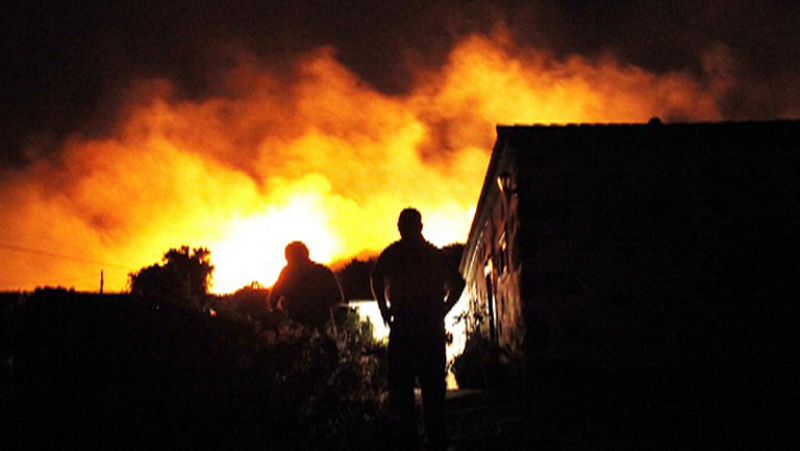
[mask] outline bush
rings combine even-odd
[[[349,309],[341,311],[335,326],[326,331],[310,330],[274,312],[261,312],[257,318],[223,310],[214,315],[168,302],[153,310],[152,304],[133,297],[105,298],[61,292],[57,300],[49,293],[40,293],[10,311],[5,336],[15,367],[9,377],[9,405],[17,420],[16,437],[45,445],[91,442],[100,447],[126,446],[175,448],[368,449],[377,446],[385,398],[385,364],[381,346],[373,341],[368,327]]]
[[[496,344],[476,330],[468,336],[463,353],[455,358],[452,369],[460,388],[497,388],[508,387],[511,381],[512,363],[508,353]]]
[[[383,347],[374,341],[370,325],[360,321],[355,310],[347,308],[338,311],[335,320],[323,332],[292,321],[280,313],[263,312],[256,318],[237,315],[231,319],[223,312],[217,317],[222,321],[232,321],[254,333],[242,336],[237,344],[237,386],[248,393],[249,399],[260,399],[263,406],[252,406],[266,426],[272,425],[267,438],[253,440],[256,444],[264,440],[272,445],[282,444],[289,448],[364,449],[373,448],[379,438],[378,425],[383,414],[386,398],[386,370]]]
[[[162,264],[156,264],[143,268],[138,272],[129,274],[129,282],[132,294],[148,300],[156,305],[167,303],[202,310],[205,306],[207,292],[214,268],[210,261],[210,252],[204,248],[191,249],[186,245],[179,248],[171,249],[165,253],[162,259]]]

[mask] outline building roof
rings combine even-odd
[[[486,220],[487,208],[499,191],[496,181],[503,164],[518,164],[528,156],[545,153],[551,156],[560,152],[570,152],[569,158],[579,158],[576,154],[590,155],[590,152],[622,152],[626,151],[641,152],[645,147],[648,152],[664,155],[678,154],[691,159],[700,149],[724,157],[723,153],[733,156],[769,160],[769,150],[790,149],[797,150],[794,158],[800,158],[800,121],[792,120],[689,123],[663,123],[655,118],[646,123],[598,124],[565,124],[497,125],[497,136],[466,245],[468,249],[473,246],[482,225]],[[467,262],[462,259],[461,265],[462,271]],[[464,259],[469,258],[470,252],[464,252]],[[513,149],[515,156],[509,155]],[[513,163],[505,160],[514,159]]]

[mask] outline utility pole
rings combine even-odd
[[[101,295],[103,294],[104,286],[104,272],[105,271],[101,270],[100,277],[100,287],[99,294]]]

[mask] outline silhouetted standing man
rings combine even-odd
[[[332,271],[325,266],[310,260],[308,248],[300,240],[287,244],[285,251],[286,263],[271,291],[270,298],[270,304],[273,309],[281,309],[285,311],[288,317],[305,325],[315,327],[320,331],[331,316],[331,311],[335,306],[343,301],[342,291],[336,278]]]
[[[388,246],[379,256],[371,276],[372,289],[384,320],[390,327],[388,356],[389,372],[388,378],[390,407],[399,440],[413,447],[418,441],[415,420],[413,388],[415,377],[419,379],[422,395],[425,430],[431,449],[444,449],[446,444],[446,432],[444,419],[446,354],[444,318],[459,298],[466,284],[456,269],[450,267],[438,248],[425,240],[422,234],[421,214],[415,209],[407,208],[400,213],[398,224],[401,239]]]

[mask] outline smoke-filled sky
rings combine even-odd
[[[2,12],[0,167],[0,290],[56,285],[96,290],[102,268],[110,290],[124,290],[127,273],[158,260],[166,249],[182,244],[211,247],[216,291],[229,291],[256,279],[269,286],[282,262],[282,246],[291,239],[305,239],[316,259],[330,261],[380,249],[395,238],[394,223],[400,208],[413,204],[422,210],[428,237],[439,245],[465,240],[498,123],[643,122],[654,115],[668,121],[800,118],[800,7],[793,1],[691,1],[633,2],[563,1],[290,2],[130,1],[18,2]]]

